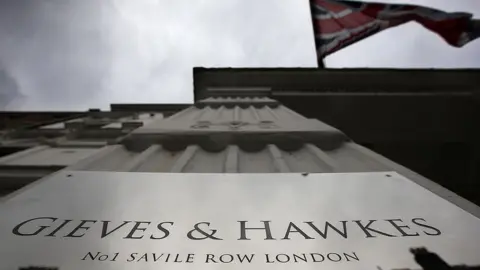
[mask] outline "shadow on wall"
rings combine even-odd
[[[413,248],[409,251],[414,255],[414,259],[417,263],[417,264],[421,266],[423,270],[480,270],[480,265],[476,266],[472,266],[462,265],[451,266],[446,262],[438,255],[435,253],[429,252],[426,248],[423,247],[419,248]],[[412,270],[405,268],[398,268],[392,270]],[[380,267],[377,269],[382,270]]]

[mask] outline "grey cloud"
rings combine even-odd
[[[19,105],[24,97],[21,93],[17,83],[15,79],[8,74],[3,68],[0,63],[0,110],[8,110],[13,107]]]
[[[1,9],[0,20],[0,35],[3,41],[0,50],[0,59],[8,70],[16,79],[22,91],[26,96],[25,109],[54,109],[63,107],[70,109],[78,109],[87,102],[96,105],[101,105],[96,102],[96,98],[108,71],[108,63],[104,60],[109,58],[109,50],[105,43],[104,34],[108,29],[102,19],[104,8],[99,1],[84,0],[72,2],[62,1],[8,1],[2,4],[8,7]]]
[[[5,70],[18,84],[19,91],[25,95],[24,104],[15,108],[21,110],[82,110],[94,107],[107,108],[109,103],[120,102],[143,103],[175,103],[192,101],[192,68],[196,66],[217,67],[316,67],[316,59],[308,4],[307,0],[112,0],[5,0],[0,2],[0,58]],[[479,42],[460,49],[450,48],[427,31],[410,24],[385,32],[340,51],[327,58],[327,66],[479,66]],[[454,11],[480,10],[477,0],[452,1],[448,0],[425,0],[418,3]],[[428,47],[428,52],[421,49],[420,45]]]
[[[307,1],[285,0],[280,4],[274,0],[200,0],[196,1],[176,0],[121,0],[29,1],[9,0],[2,4],[5,8],[0,8],[0,36],[9,40],[0,45],[0,59],[17,79],[22,90],[27,95],[27,101],[21,109],[44,109],[48,110],[83,109],[90,107],[105,107],[114,102],[190,102],[192,98],[192,67],[197,66],[255,66],[315,66],[316,62]]]

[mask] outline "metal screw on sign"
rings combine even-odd
[[[232,129],[238,129],[246,125],[248,125],[248,123],[239,121],[233,121],[229,123],[229,127]]]
[[[261,121],[260,120],[259,127],[262,128],[266,129],[273,128],[277,127],[273,121],[265,120]]]
[[[198,121],[197,123],[191,126],[191,128],[197,129],[201,129],[208,128],[211,126],[211,122],[209,121]]]

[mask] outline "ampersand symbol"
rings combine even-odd
[[[204,231],[203,229],[199,228],[200,223],[201,224],[205,224],[210,227],[210,223],[208,222],[201,222],[194,225],[194,229],[188,232],[187,236],[189,239],[196,240],[203,240],[208,238],[216,240],[224,240],[214,236],[214,234],[218,231],[214,229],[212,229],[210,234]],[[197,237],[193,236],[194,231],[195,232],[198,232],[204,236],[205,237]]]

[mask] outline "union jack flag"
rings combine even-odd
[[[320,59],[355,42],[359,41],[383,30],[412,21],[419,23],[428,29],[438,34],[449,44],[456,47],[460,47],[477,38],[480,37],[480,20],[476,20],[472,19],[472,14],[458,12],[454,13],[450,13],[422,6],[378,3],[339,0],[311,0],[316,43],[317,47],[317,54]]]

